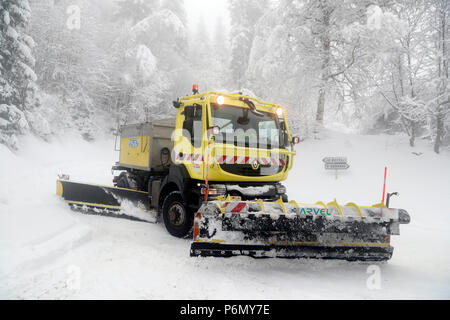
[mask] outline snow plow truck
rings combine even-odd
[[[262,257],[310,258],[378,261],[389,260],[393,253],[389,236],[399,234],[399,225],[409,223],[410,218],[406,210],[389,208],[383,203],[367,206],[360,206],[354,203],[338,204],[336,200],[329,202],[303,203],[288,199],[285,186],[281,185],[294,165],[295,147],[300,138],[291,136],[284,108],[240,93],[232,94],[217,92],[198,93],[198,87],[194,86],[193,95],[180,98],[172,103],[176,110],[176,118],[120,126],[120,159],[111,169],[117,173],[112,187],[74,182],[64,177],[57,179],[57,193],[74,209],[90,213],[109,215],[126,214],[131,205],[139,207],[163,223],[170,234],[176,237],[193,237],[190,255],[224,257],[239,255]]]

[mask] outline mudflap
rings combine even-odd
[[[83,213],[123,218],[131,220],[149,222],[155,222],[155,214],[149,210],[149,202],[148,193],[140,191],[129,189],[90,184],[83,183],[60,179],[57,179],[57,194],[62,197],[72,210],[78,211]]]
[[[275,257],[280,258],[301,258],[338,259],[352,261],[386,261],[392,257],[393,248],[390,244],[390,236],[399,234],[399,224],[409,223],[410,218],[406,210],[387,208],[379,204],[373,206],[359,207],[352,203],[342,206],[335,201],[325,204],[321,202],[314,204],[299,204],[295,202],[285,203],[281,201],[276,202],[248,201],[236,201],[228,200],[205,202],[196,214],[194,221],[194,236],[190,252],[190,256],[199,256],[228,257],[242,255],[257,258]]]

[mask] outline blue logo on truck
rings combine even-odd
[[[301,208],[300,210],[300,214],[304,214],[307,215],[307,214],[311,215],[315,214],[316,215],[320,214],[321,215],[331,215],[331,212],[327,209],[308,208],[307,208]]]
[[[138,147],[139,143],[137,138],[130,138],[129,141],[129,145],[131,148],[135,148]]]

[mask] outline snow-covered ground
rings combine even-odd
[[[341,203],[375,204],[381,200],[384,165],[388,166],[387,191],[398,191],[401,195],[392,199],[391,206],[407,209],[413,219],[410,225],[401,225],[401,236],[393,236],[394,256],[388,263],[377,264],[381,271],[381,284],[379,289],[368,288],[367,283],[371,268],[369,263],[337,261],[269,259],[257,260],[245,257],[221,258],[189,258],[190,241],[171,237],[161,225],[104,217],[85,215],[73,212],[55,194],[57,173],[68,173],[73,179],[111,185],[112,176],[110,170],[118,155],[113,149],[114,140],[102,140],[91,144],[69,137],[47,144],[30,137],[24,140],[23,150],[14,155],[0,144],[0,298],[48,299],[109,298],[158,299],[333,299],[450,298],[450,211],[448,202],[450,198],[450,155],[447,151],[439,155],[434,154],[429,145],[420,140],[414,149],[409,148],[405,136],[361,136],[327,131],[321,140],[308,140],[298,145],[294,168],[286,182],[290,198],[300,202],[331,201],[335,198]],[[326,156],[347,156],[351,169],[339,174],[337,180],[332,172],[324,171],[322,159]]]

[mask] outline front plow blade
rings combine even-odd
[[[194,241],[191,246],[191,256],[204,256],[227,257],[239,255],[259,257],[308,258],[379,261],[390,260],[394,249],[390,246],[390,235],[399,235],[399,223],[409,223],[409,216],[403,209],[390,209],[380,205],[369,207],[359,207],[352,203],[341,207],[335,201],[326,205],[322,202],[314,205],[300,205],[294,202],[286,203],[279,201],[270,203],[259,201],[255,202],[237,201],[212,201],[202,205],[194,220]]]
[[[148,201],[149,203],[148,193],[136,190],[96,185],[77,182],[60,179],[57,182],[57,194],[63,198],[73,210],[80,211],[84,213],[124,218],[132,220],[154,222],[154,219],[148,210]]]

